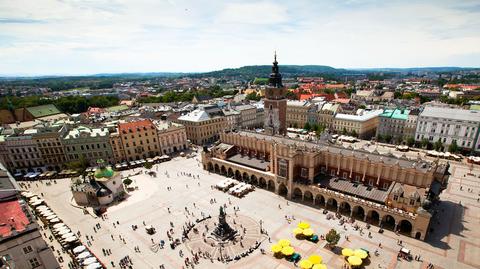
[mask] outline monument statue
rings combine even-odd
[[[217,225],[213,231],[212,236],[219,241],[222,241],[231,240],[236,236],[237,232],[236,230],[232,229],[228,223],[226,221],[226,214],[224,209],[221,205],[219,211],[219,220]]]

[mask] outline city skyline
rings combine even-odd
[[[155,3],[148,1],[138,1],[131,3],[124,1],[44,1],[40,2],[26,1],[20,5],[17,1],[3,1],[0,6],[0,75],[76,75],[106,73],[164,72],[203,72],[243,66],[264,64],[271,61],[271,52],[277,50],[283,65],[326,65],[338,68],[391,68],[446,66],[477,67],[480,60],[480,38],[478,34],[480,7],[476,1],[423,1],[419,3],[406,3],[399,1],[366,1],[319,2],[309,1],[247,1],[216,2],[208,1],[166,1]]]

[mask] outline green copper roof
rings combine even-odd
[[[410,110],[404,109],[397,109],[393,110],[391,109],[387,109],[379,116],[382,117],[386,117],[396,119],[407,120],[410,112]]]
[[[105,168],[97,168],[95,172],[95,178],[109,178],[113,176],[114,174],[114,172],[111,167],[107,167]]]
[[[48,104],[50,105],[44,105],[32,107],[27,108],[27,112],[28,111],[36,118],[48,116],[57,114],[62,113],[52,104]]]

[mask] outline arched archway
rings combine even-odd
[[[399,222],[398,228],[400,233],[405,234],[410,236],[412,231],[412,225],[410,221],[404,219]]]
[[[295,200],[301,200],[303,196],[302,191],[301,192],[300,188],[295,188],[293,191],[292,195],[292,199]]]
[[[337,201],[333,198],[329,198],[327,201],[327,209],[334,211],[336,211],[338,206],[338,205]]]
[[[273,180],[269,180],[268,183],[267,189],[270,191],[275,192],[275,184]]]
[[[236,170],[235,173],[235,177],[237,180],[241,180],[241,174],[239,170]]]
[[[242,176],[242,180],[245,182],[249,182],[250,181],[250,177],[249,176],[245,171]]]
[[[258,184],[258,180],[256,176],[254,175],[252,175],[251,178],[251,184],[255,186],[259,185]]]
[[[416,240],[417,239],[421,239],[421,232],[417,232],[415,235]]]
[[[228,171],[227,176],[229,177],[233,177],[234,175],[233,169],[232,168],[228,168]]]
[[[222,165],[220,171],[222,175],[226,175],[227,173],[225,166]]]
[[[210,161],[207,165],[207,170],[211,172],[212,172],[214,168],[213,169],[213,165]]]
[[[215,163],[214,168],[215,173],[219,173],[220,172],[220,168],[218,164],[216,164]]]
[[[317,194],[315,198],[315,205],[318,205],[320,207],[324,207],[325,205],[325,199],[323,195],[319,194]]]
[[[266,181],[262,176],[259,180],[259,184],[260,188],[264,188],[265,190],[267,187],[267,183]]]
[[[380,218],[380,216],[378,212],[374,210],[369,210],[367,214],[367,222],[374,225],[378,225]]]
[[[304,196],[304,202],[308,203],[313,204],[313,195],[310,191],[306,190],[308,191],[305,191]]]
[[[363,221],[365,216],[365,209],[364,211],[363,207],[356,205],[358,206],[354,206],[352,210],[353,214],[353,215],[351,216],[355,218]]]
[[[395,218],[393,216],[386,214],[382,219],[382,225],[381,223],[382,228],[384,228],[390,230],[394,230],[396,221],[395,222]]]
[[[341,202],[340,207],[340,212],[345,215],[350,216],[351,211],[351,207],[349,203],[347,202]]]
[[[278,194],[282,196],[287,197],[288,193],[288,190],[286,186],[283,183],[279,185],[278,190]]]

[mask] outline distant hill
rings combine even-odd
[[[248,79],[260,76],[268,76],[271,72],[271,65],[255,65],[253,66],[245,66],[238,68],[229,68],[221,70],[196,74],[192,76],[205,77],[233,77],[248,78]],[[309,76],[324,74],[341,74],[353,72],[359,72],[357,71],[351,71],[344,69],[337,69],[329,66],[317,65],[280,65],[280,71],[284,77],[305,76]]]

